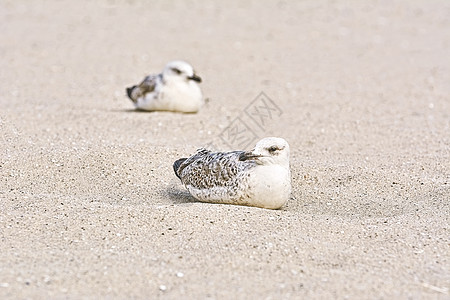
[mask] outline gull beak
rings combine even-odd
[[[202,83],[202,81],[201,77],[200,77],[195,74],[187,78],[190,80],[193,80],[200,83],[201,81]]]
[[[254,152],[249,151],[248,152],[244,152],[239,156],[239,160],[241,161],[252,160],[256,160],[260,157],[262,157],[262,155],[258,155],[253,153]]]

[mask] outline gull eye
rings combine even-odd
[[[172,71],[178,75],[182,74],[181,73],[181,71],[176,68],[172,68]]]
[[[278,147],[274,146],[272,146],[268,148],[269,153],[273,153],[278,150],[279,150]]]

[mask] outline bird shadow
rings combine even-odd
[[[121,113],[125,112],[126,113],[141,113],[145,114],[160,113],[174,114],[189,115],[194,115],[198,112],[182,112],[178,111],[160,110],[156,110],[152,111],[134,108],[135,109],[113,109],[109,110],[110,112]]]
[[[157,111],[150,111],[138,109],[132,108],[128,109],[114,109],[108,110],[112,112],[116,112],[123,113],[121,112],[132,113],[153,113]]]
[[[167,189],[161,191],[161,193],[164,197],[168,197],[173,203],[178,204],[190,204],[198,202],[195,198],[190,195],[188,191],[181,190],[174,185],[170,185]]]

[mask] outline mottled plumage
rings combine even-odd
[[[133,86],[126,89],[128,97],[136,104],[138,99],[145,96],[146,94],[154,92],[156,87],[158,83],[162,82],[162,74],[158,74],[160,75],[152,75],[146,76],[142,82],[138,85]]]
[[[259,142],[252,151],[212,152],[205,149],[198,150],[196,154],[188,158],[183,158],[176,161],[173,166],[175,173],[181,180],[190,193],[197,199],[204,202],[237,204],[269,208],[280,208],[287,200],[290,193],[289,147],[286,141],[280,138],[265,138]]]

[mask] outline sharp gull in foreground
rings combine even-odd
[[[250,151],[212,152],[205,149],[199,149],[196,154],[188,158],[182,158],[176,161],[173,165],[175,173],[193,197],[203,202],[242,205],[273,209],[277,209],[284,205],[289,198],[291,190],[291,183],[289,163],[289,144],[282,138],[269,137],[261,140],[257,143],[254,149]]]

